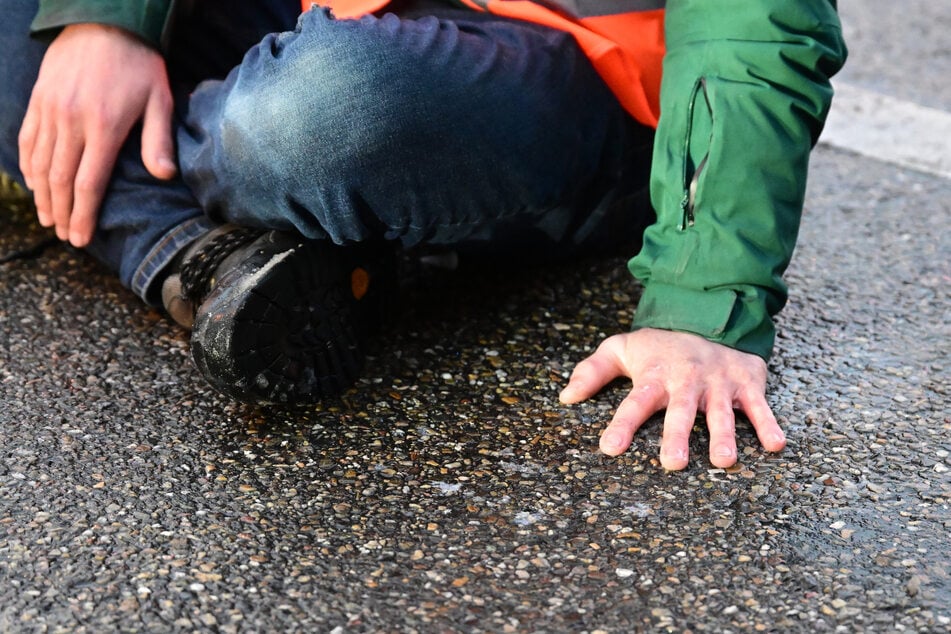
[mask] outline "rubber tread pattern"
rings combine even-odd
[[[262,403],[311,403],[338,395],[354,383],[364,368],[368,340],[395,305],[392,299],[396,287],[392,252],[365,247],[340,247],[324,242],[306,242],[272,231],[247,247],[251,253],[240,264],[222,276],[198,310],[192,336],[192,355],[200,372],[213,387],[238,400]],[[351,272],[358,266],[370,272],[370,291],[359,301],[351,293]]]

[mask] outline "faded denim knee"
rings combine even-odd
[[[376,238],[399,240],[408,246],[422,242],[446,244],[483,235],[483,229],[518,216],[531,220],[559,206],[573,206],[578,198],[587,196],[614,157],[627,117],[569,34],[527,23],[460,11],[451,19],[366,16],[358,20],[334,20],[326,10],[313,10],[303,15],[295,32],[267,36],[223,82],[204,82],[191,98],[185,129],[179,139],[183,174],[207,213],[218,219],[246,225],[298,231],[305,236],[343,243]]]
[[[445,133],[459,115],[447,102],[434,73],[420,68],[419,51],[406,46],[405,23],[390,15],[382,19],[334,20],[326,10],[313,10],[303,15],[297,32],[268,35],[223,82],[204,82],[192,96],[185,129],[179,140],[183,173],[207,212],[232,222],[297,230],[310,237],[330,237],[339,243],[367,238],[360,222],[348,221],[348,217],[360,214],[361,196],[354,193],[366,184],[433,155],[425,148],[446,142]],[[430,28],[439,29],[435,19]]]

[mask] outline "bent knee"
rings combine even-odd
[[[322,10],[313,10],[303,15],[297,32],[270,36],[251,52],[229,80],[218,129],[225,152],[239,162],[253,156],[280,163],[303,162],[335,172],[349,167],[398,160],[391,155],[458,129],[460,112],[465,112],[472,95],[447,68],[432,62],[426,52],[426,33],[407,36],[405,29],[432,30],[432,37],[447,37],[435,19],[428,27],[419,20],[410,25],[392,15],[361,20],[335,20]]]

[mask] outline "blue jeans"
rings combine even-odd
[[[277,2],[191,3],[193,14],[179,16],[167,57],[179,117],[175,124],[182,178],[168,183],[151,178],[141,163],[136,130],[123,148],[101,210],[99,227],[89,251],[119,274],[121,281],[149,303],[154,303],[161,272],[185,245],[221,221],[293,232],[342,244],[384,238],[410,247],[423,244],[563,255],[635,242],[651,210],[634,205],[646,183],[652,134],[625,113],[569,35],[541,26],[450,7],[433,0],[407,0],[391,6],[392,13],[340,21],[318,7],[299,17],[299,2]],[[18,2],[9,7],[0,28],[0,89],[0,169],[17,176],[16,135],[45,46],[25,36],[36,2]]]

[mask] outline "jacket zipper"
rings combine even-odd
[[[694,112],[698,95],[702,94],[709,113],[712,119],[712,111],[707,94],[705,78],[701,77],[696,82],[689,101],[687,116],[688,117],[684,147],[683,175],[684,191],[681,202],[682,216],[682,231],[695,224],[695,203],[699,180],[709,157],[709,153],[705,154],[696,167],[692,175],[688,173],[690,162],[690,154],[694,117]]]

